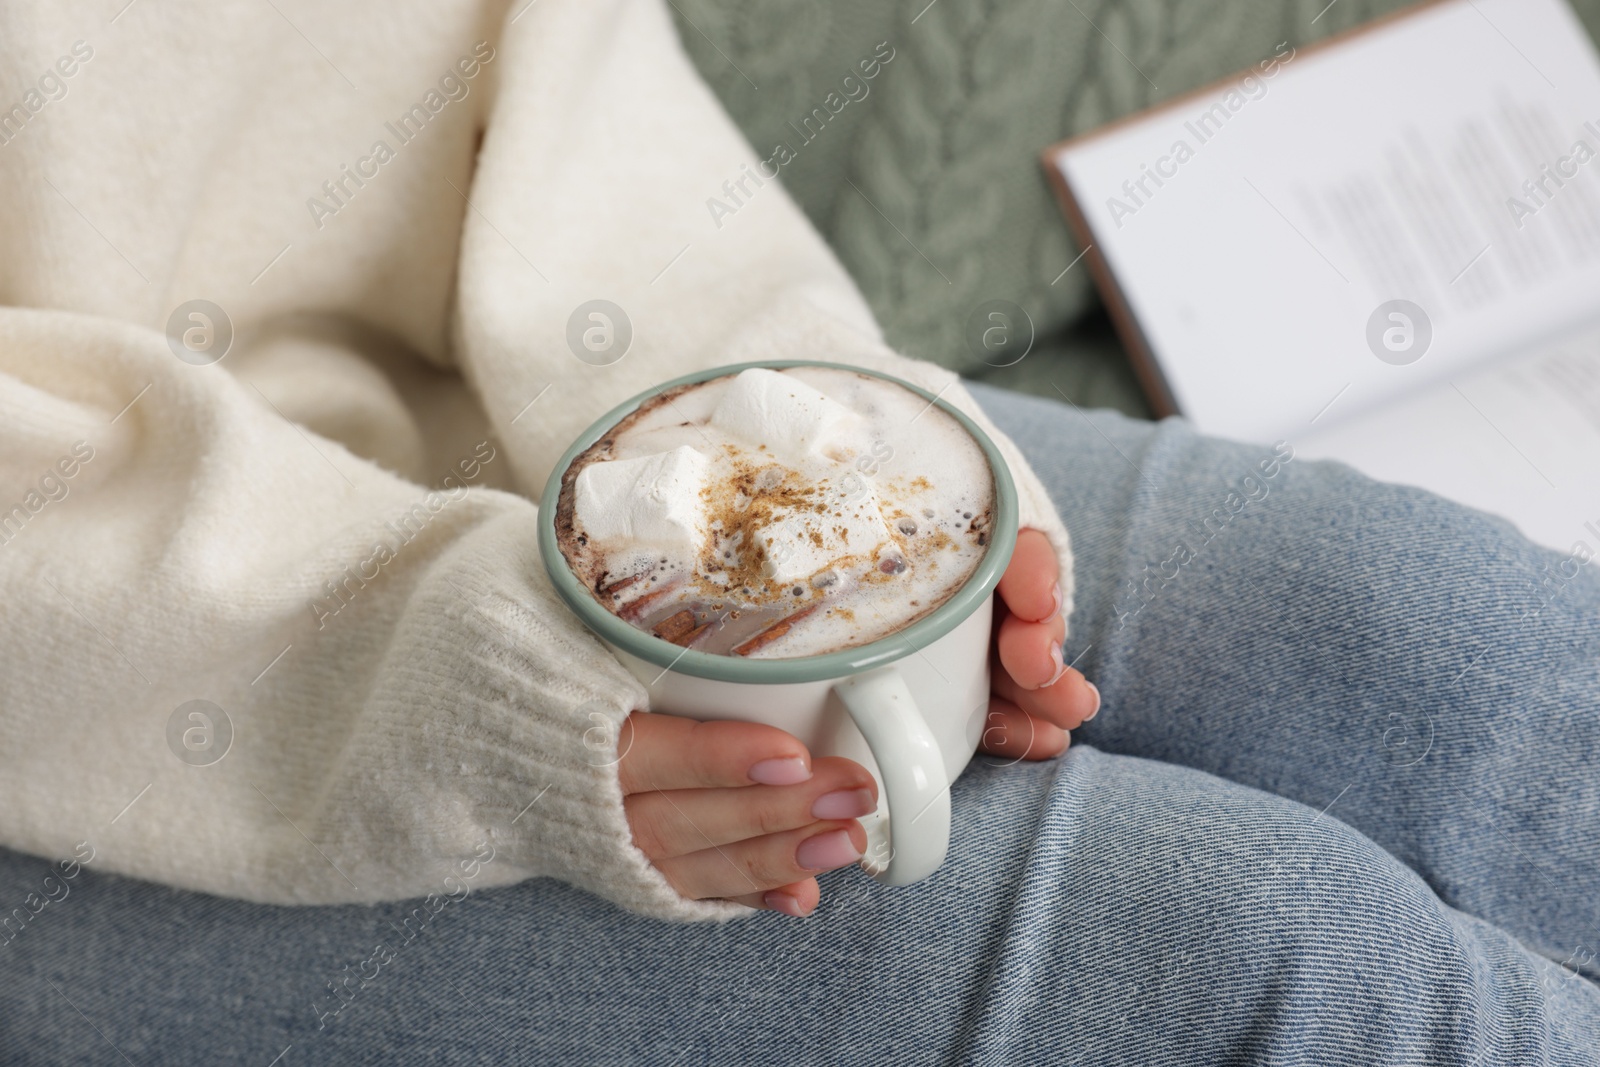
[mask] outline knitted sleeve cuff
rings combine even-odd
[[[492,852],[493,859],[475,864],[474,887],[510,884],[530,877],[551,876],[640,914],[671,920],[728,919],[753,910],[730,901],[695,901],[680,896],[631,840],[617,768],[622,723],[632,710],[646,707],[647,692],[584,627],[552,591],[533,536],[534,509],[520,503],[442,554],[411,596],[376,677],[362,726],[347,745],[342,773],[323,810],[372,813],[362,820],[327,820],[347,828],[353,839],[334,847],[365,859],[351,875],[374,900],[412,896],[438,888],[440,875]]]
[[[632,734],[621,727],[631,710],[646,707],[646,691],[586,632],[573,633],[567,609],[541,590],[529,597],[500,590],[482,593],[463,614],[464,656],[479,686],[472,699],[483,702],[482,734],[459,740],[470,752],[480,752],[498,771],[475,781],[470,793],[478,818],[525,876],[552,876],[608,900],[629,911],[670,921],[719,920],[753,914],[753,909],[729,901],[688,899],[678,894],[631,840],[617,768]]]

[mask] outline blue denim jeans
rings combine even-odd
[[[979,756],[953,788],[953,851],[937,875],[913,887],[884,889],[853,868],[823,876],[823,906],[807,921],[767,913],[722,925],[672,925],[638,917],[548,879],[473,895],[420,922],[409,904],[311,909],[252,906],[87,871],[0,953],[0,1061],[9,1064],[653,1063],[1506,1064],[1600,1063],[1600,564],[1535,547],[1504,523],[1415,490],[1375,483],[1342,466],[1199,436],[1178,419],[1153,425],[978,388],[979,398],[1036,463],[1076,539],[1078,589],[1067,656],[1101,687],[1105,706],[1062,759],[1026,765]],[[0,851],[0,903],[20,900],[40,883],[46,861]],[[330,990],[382,945],[388,961],[347,1000]]]

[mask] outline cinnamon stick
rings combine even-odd
[[[659,623],[654,629],[655,636],[678,644],[680,638],[696,628],[696,624],[693,612],[687,608],[678,612]]]
[[[660,602],[662,598],[675,591],[683,583],[680,577],[627,603],[617,610],[618,616],[630,622],[637,619],[652,607]]]
[[[608,585],[603,585],[599,590],[604,594],[612,594],[620,591],[640,580],[643,576],[643,571],[616,581]]]
[[[707,622],[685,634],[679,639],[672,639],[672,643],[676,644],[682,647],[689,647],[707,630],[711,627],[712,623]]]
[[[732,650],[734,655],[746,656],[785,635],[795,623],[815,611],[818,605],[814,603],[765,629]]]

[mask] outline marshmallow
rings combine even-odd
[[[575,486],[575,515],[582,532],[593,541],[638,547],[645,553],[679,559],[694,559],[700,551],[706,534],[702,490],[707,480],[709,464],[706,457],[686,444],[671,451],[634,458],[591,463],[579,472]]]
[[[828,507],[821,513],[812,510],[782,511],[752,535],[755,543],[761,549],[766,573],[780,584],[805,580],[843,556],[871,556],[892,538],[881,513],[878,498],[870,483],[852,472],[839,484],[830,483],[826,488]]]
[[[809,458],[820,457],[829,446],[852,446],[853,433],[863,422],[860,415],[793,376],[766,369],[754,368],[740,372],[729,384],[711,416],[711,422],[728,433],[752,443],[766,445],[769,453],[795,467],[805,467]]]

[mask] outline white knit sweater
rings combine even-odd
[[[168,0],[128,5],[10,5],[0,20],[0,330],[0,844],[54,858],[90,843],[95,867],[212,893],[287,904],[372,901],[448,892],[447,875],[482,886],[552,875],[639,912],[672,919],[727,918],[743,907],[680,899],[631,843],[608,739],[647,695],[555,599],[537,557],[533,503],[560,452],[591,421],[633,392],[697,368],[768,357],[822,357],[882,368],[940,392],[995,432],[949,373],[889,352],[855,287],[777,182],[750,183],[732,216],[706,206],[759,160],[688,65],[659,0],[411,0],[331,5]],[[565,339],[572,310],[597,297],[625,308],[634,332],[626,357],[606,367],[576,359]],[[221,306],[235,333],[225,359],[203,366],[176,357],[163,330],[174,308],[196,298]],[[1001,441],[1021,488],[1023,522],[1050,535],[1071,591],[1068,538],[1042,487],[1010,442]]]

